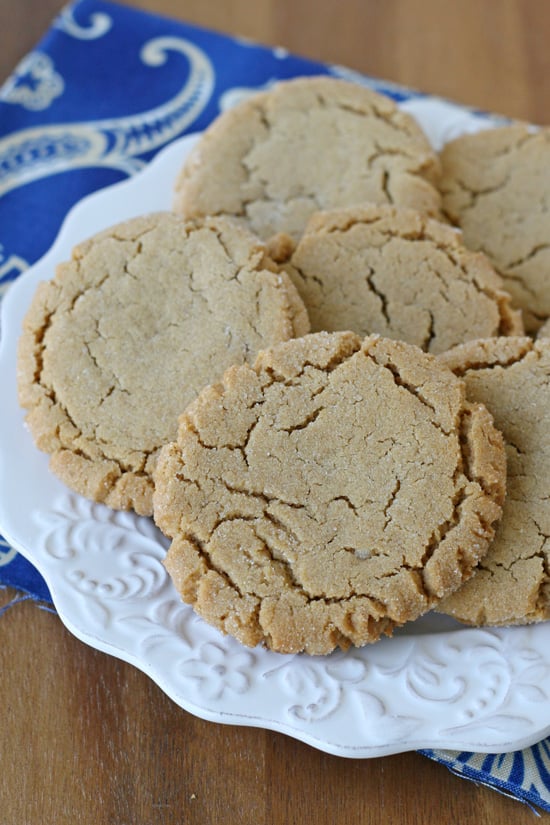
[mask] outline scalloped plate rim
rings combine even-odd
[[[57,578],[17,534],[0,500],[1,531],[10,543],[38,569],[45,579],[61,619],[70,632],[86,644],[129,663],[144,672],[177,704],[194,715],[209,721],[250,726],[274,730],[302,741],[320,750],[336,755],[354,758],[370,758],[424,748],[437,748],[491,752],[527,747],[550,733],[550,702],[548,703],[546,724],[523,737],[505,736],[449,736],[447,740],[437,736],[412,737],[388,742],[344,744],[332,740],[326,733],[316,734],[314,722],[308,727],[298,726],[264,712],[249,715],[222,707],[214,708],[207,703],[199,704],[192,700],[185,688],[172,684],[153,661],[140,656],[78,621],[79,613],[66,605]],[[106,227],[114,222],[110,216],[113,203],[124,202],[127,195],[142,192],[149,180],[157,182],[161,170],[168,180],[176,163],[180,164],[184,155],[199,137],[196,133],[179,139],[162,150],[144,170],[133,177],[88,195],[72,208],[65,219],[55,241],[47,253],[18,279],[14,286],[9,289],[2,304],[2,334],[0,340],[0,366],[15,367],[9,359],[13,356],[18,325],[35,284],[42,279],[43,270],[64,256],[76,242],[87,235],[75,229],[89,213],[108,206],[101,214]],[[543,625],[522,628],[492,629],[489,633],[496,639],[515,633],[526,638],[539,635],[546,636],[550,630],[550,622]],[[441,639],[446,636],[455,639],[477,631],[461,627],[457,630],[433,635]],[[7,468],[0,463],[0,490],[9,484]],[[132,201],[127,210],[137,215],[141,213],[139,197]],[[37,453],[35,460],[47,468],[47,457],[31,448]],[[166,208],[166,193],[158,195],[163,203],[158,208]],[[288,663],[293,657],[283,657],[279,654],[270,654]],[[465,112],[461,107],[453,107],[453,114]],[[91,233],[99,231],[98,218]],[[426,98],[422,98],[418,105],[426,107]],[[18,409],[17,416],[23,422],[23,413]],[[408,101],[408,110],[414,109],[413,102]],[[3,443],[0,435],[0,458]],[[388,644],[387,639],[376,646]]]

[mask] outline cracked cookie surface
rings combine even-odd
[[[473,342],[458,347],[440,358],[466,381],[468,399],[487,405],[504,437],[508,465],[507,492],[502,518],[494,540],[473,577],[455,593],[440,603],[438,609],[468,624],[488,625],[522,624],[550,619],[550,430],[548,424],[550,405],[550,340],[533,341],[522,337]]]
[[[534,130],[526,125],[515,124],[460,137],[448,143],[441,152],[442,172],[441,187],[444,211],[453,222],[462,228],[465,243],[471,248],[485,252],[503,278],[506,290],[512,295],[516,306],[523,310],[526,331],[533,332],[550,316],[550,198],[550,129]]]
[[[311,219],[293,255],[284,267],[293,280],[308,310],[312,331],[352,330],[362,336],[374,333],[412,343],[431,353],[439,353],[470,339],[500,335],[524,334],[520,313],[511,309],[510,297],[502,288],[502,281],[484,255],[467,250],[456,231],[413,210],[373,205],[315,214]]]
[[[25,320],[18,353],[18,390],[21,405],[28,409],[27,423],[38,446],[49,454],[52,471],[77,492],[118,509],[132,508],[141,514],[152,515],[152,472],[160,447],[176,435],[178,414],[201,389],[229,365],[254,358],[259,349],[307,332],[308,320],[302,302],[288,277],[268,270],[263,246],[248,232],[225,219],[190,222],[170,213],[155,213],[116,226],[75,247],[71,261],[60,265],[53,280],[39,284]]]
[[[459,586],[486,551],[500,513],[505,484],[505,458],[501,438],[484,406],[465,401],[464,384],[432,356],[404,343],[373,336],[363,340],[351,332],[317,333],[260,352],[255,364],[229,368],[220,382],[205,389],[181,416],[177,441],[163,447],[155,473],[154,514],[157,524],[172,541],[165,563],[182,598],[210,623],[249,646],[262,643],[275,651],[326,654],[337,646],[364,645],[430,609],[436,601]]]
[[[416,121],[388,98],[356,84],[328,77],[312,77],[282,82],[225,112],[207,130],[188,158],[177,181],[174,208],[187,216],[224,213],[239,218],[262,238],[267,240],[278,233],[285,233],[298,240],[312,212],[366,202],[394,203],[415,208],[430,215],[439,216],[441,199],[437,186],[440,171],[438,158]]]

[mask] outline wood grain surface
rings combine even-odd
[[[374,760],[349,760],[324,754],[282,735],[258,729],[224,726],[201,721],[178,708],[142,672],[77,641],[54,615],[27,601],[12,606],[0,619],[0,825],[185,825],[234,824],[399,825],[498,825],[540,822],[528,808],[491,790],[457,778],[446,769],[413,752]],[[133,5],[270,44],[281,45],[307,57],[341,63],[364,72],[485,109],[543,124],[550,120],[550,4],[545,0],[340,0],[141,0]],[[0,0],[0,81],[38,40],[65,0]],[[0,604],[9,602],[15,593],[0,592]]]

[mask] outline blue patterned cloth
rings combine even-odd
[[[326,73],[354,76],[352,72],[292,56],[283,49],[270,49],[150,14],[98,0],[82,0],[64,9],[36,48],[23,59],[0,89],[0,299],[12,280],[43,255],[51,245],[69,208],[87,193],[120,180],[140,170],[166,143],[188,132],[204,129],[230,100],[248,90],[265,88],[275,80],[300,75]],[[550,738],[525,751],[494,755],[425,750],[421,752],[462,776],[491,787],[531,805],[550,811]],[[41,601],[50,602],[49,592],[39,573],[0,536],[0,584],[12,586]],[[356,78],[398,100],[412,96],[410,91],[368,78]]]

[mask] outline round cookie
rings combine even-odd
[[[548,418],[550,407],[550,340],[533,341],[524,337],[494,339],[464,344],[440,358],[466,381],[468,399],[487,405],[504,437],[507,456],[507,492],[502,518],[494,540],[473,577],[455,593],[442,601],[438,609],[468,624],[481,625],[525,624],[550,619],[550,433]]]
[[[325,76],[301,78],[279,83],[268,91],[257,94],[224,113],[209,127],[186,161],[177,182],[174,208],[186,216],[227,214],[245,222],[260,237],[267,240],[278,233],[285,233],[298,240],[312,212],[366,202],[393,203],[416,208],[434,217],[440,214],[441,197],[436,187],[439,179],[439,160],[414,118],[400,110],[392,100],[357,84]]]
[[[441,152],[442,172],[441,186],[444,210],[451,220],[462,228],[465,244],[473,249],[485,252],[503,278],[506,290],[511,294],[516,306],[522,309],[526,330],[533,333],[550,314],[550,242],[550,129],[533,130],[526,125],[515,124],[460,137],[446,145]]]
[[[18,354],[18,384],[20,404],[28,410],[27,423],[38,447],[51,455],[50,468],[67,485],[83,495],[118,509],[132,508],[141,514],[152,515],[152,472],[160,447],[176,435],[178,414],[201,389],[229,365],[253,358],[259,349],[307,332],[308,320],[302,303],[288,276],[268,270],[263,246],[248,232],[225,218],[191,222],[171,213],[156,213],[113,227],[74,248],[71,261],[60,265],[53,280],[40,283],[25,320]]]
[[[337,647],[362,646],[427,611],[440,597],[458,587],[485,553],[501,511],[505,482],[503,442],[484,406],[465,401],[464,384],[434,358],[415,347],[373,335],[363,341],[351,332],[320,332],[262,351],[253,366],[230,367],[220,382],[205,389],[181,417],[177,441],[162,448],[155,474],[154,517],[161,530],[173,540],[164,563],[181,595],[205,620],[249,646],[261,643],[278,652],[325,654]]]
[[[362,336],[374,333],[412,343],[432,353],[439,353],[467,340],[498,335],[524,334],[520,313],[511,309],[509,295],[502,290],[502,282],[485,256],[467,249],[456,231],[415,211],[387,206],[368,205],[317,214],[312,217],[289,263],[285,266],[307,307],[312,331],[353,330]]]

